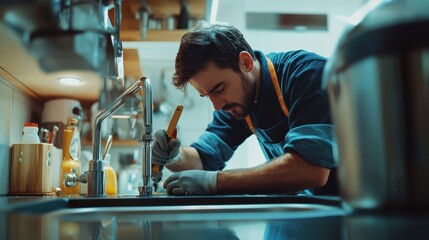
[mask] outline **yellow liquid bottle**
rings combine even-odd
[[[66,127],[68,129],[72,129],[73,131],[73,136],[70,145],[70,153],[74,160],[79,160],[81,152],[81,147],[80,134],[78,126],[78,119],[75,117],[69,117],[68,119],[68,123]]]
[[[113,196],[117,195],[117,178],[115,170],[111,167],[110,162],[110,158],[111,158],[110,154],[107,154],[106,157],[107,158],[103,160],[104,169],[106,176],[106,180],[105,189],[106,195]]]
[[[71,187],[72,186],[66,187],[65,184],[65,179],[67,174],[75,174],[76,178],[78,179],[80,175],[80,162],[76,159],[73,158],[70,152],[70,148],[74,132],[74,130],[66,128],[63,132],[62,144],[63,150],[63,159],[61,163],[60,172],[60,183],[59,185],[61,189],[61,196],[73,195],[77,194],[80,195],[80,183],[76,181],[76,185]]]

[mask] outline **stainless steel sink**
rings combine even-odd
[[[66,205],[62,202],[60,207],[43,212],[19,211],[9,216],[11,224],[8,235],[10,239],[22,239],[26,238],[39,239],[156,239],[264,239],[266,235],[288,232],[288,237],[299,238],[336,239],[341,223],[341,218],[346,214],[340,207],[336,205],[337,201],[321,198],[282,196],[257,196],[236,195],[227,196],[174,197],[160,196],[144,198],[126,196],[113,198],[83,198],[68,199]],[[22,231],[22,229],[31,229],[34,225],[41,226],[40,236],[36,236],[30,231]],[[302,231],[303,226],[313,231]]]
[[[427,213],[419,214],[386,215],[346,214],[337,203],[336,199],[295,196],[223,196],[180,198],[182,197],[165,197],[167,201],[162,201],[157,205],[150,202],[161,197],[143,198],[128,196],[123,196],[116,198],[86,198],[66,199],[62,198],[28,199],[28,204],[24,204],[26,198],[16,198],[19,202],[4,215],[4,220],[0,219],[0,239],[113,239],[176,240],[201,239],[205,240],[246,239],[268,239],[272,240],[289,239],[407,239],[411,231],[414,237],[424,239],[429,233],[429,217]],[[214,199],[220,204],[205,204]],[[176,201],[178,205],[162,205]],[[99,206],[90,206],[97,201]],[[0,205],[7,203],[0,201]],[[198,202],[201,204],[189,204]]]

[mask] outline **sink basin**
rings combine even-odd
[[[232,196],[201,196],[183,197],[157,196],[144,198],[133,196],[127,196],[99,198],[90,198],[82,197],[49,201],[50,208],[43,211],[41,206],[35,206],[17,211],[9,215],[9,239],[27,239],[25,238],[41,239],[164,239],[264,239],[266,235],[276,234],[282,237],[285,230],[291,238],[301,238],[336,239],[341,223],[341,217],[346,214],[338,205],[337,199],[291,196],[230,195]],[[35,236],[30,230],[25,233],[21,229],[30,229],[36,225],[41,227],[40,236]],[[302,231],[305,229],[313,229],[310,231]]]
[[[193,205],[189,206],[157,206],[135,207],[99,207],[77,208],[70,208],[62,209],[44,214],[46,216],[53,217],[64,220],[80,222],[85,221],[96,221],[113,218],[118,220],[149,221],[177,221],[185,219],[188,221],[202,221],[215,219],[234,220],[244,219],[248,220],[253,219],[260,219],[262,215],[267,214],[271,220],[277,218],[281,219],[285,218],[292,219],[314,217],[343,215],[345,213],[340,208],[316,204],[248,204],[246,205],[207,205],[197,206]]]

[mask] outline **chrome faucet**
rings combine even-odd
[[[141,89],[143,94],[142,102],[143,106],[143,112],[144,132],[142,135],[141,140],[143,143],[142,166],[142,171],[143,185],[139,187],[139,196],[151,196],[153,191],[150,180],[151,170],[151,156],[152,158],[151,143],[153,141],[152,128],[152,117],[153,113],[152,108],[152,87],[149,79],[145,77],[142,77],[129,87],[109,106],[98,113],[93,124],[93,135],[92,140],[93,158],[89,163],[89,170],[82,175],[79,181],[83,182],[87,181],[87,196],[105,196],[105,174],[103,167],[101,149],[101,127],[103,120],[112,115],[117,110],[125,104],[126,97],[137,92]]]

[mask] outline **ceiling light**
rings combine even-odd
[[[82,80],[79,79],[74,77],[61,77],[57,79],[59,80],[58,81],[62,84],[72,86],[77,86],[82,84],[83,83]]]

